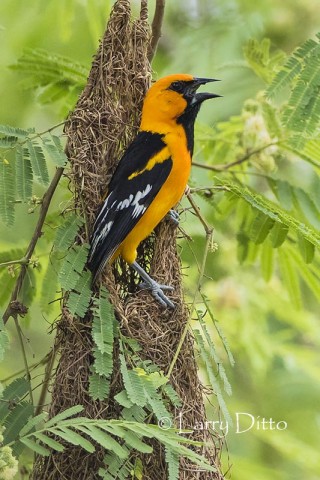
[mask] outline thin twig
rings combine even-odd
[[[66,124],[66,120],[63,121],[55,125],[44,131],[36,133],[37,134],[33,135],[35,136],[30,138],[36,138],[45,134],[45,133],[49,133],[59,127]]]
[[[212,234],[212,227],[208,225],[207,221],[205,219],[202,215],[200,209],[196,203],[193,199],[191,192],[191,190],[187,192],[186,195],[193,209],[198,217],[204,228],[207,236]]]
[[[221,185],[214,185],[212,186],[202,187],[198,187],[190,188],[190,193],[194,193],[203,192],[214,190],[223,191],[230,191],[230,190],[227,186]]]
[[[180,353],[182,347],[189,329],[196,303],[197,297],[201,287],[202,280],[204,276],[205,268],[208,255],[212,241],[213,230],[212,229],[207,232],[205,249],[203,259],[200,270],[198,279],[197,286],[192,302],[189,315],[178,345],[168,370],[167,377],[170,378],[172,372]]]
[[[9,261],[7,262],[0,263],[0,267],[7,267],[9,266],[18,264],[23,265],[27,265],[29,262],[30,261],[25,258],[21,258],[23,259]]]
[[[29,370],[30,372],[35,369],[42,365],[46,365],[46,364],[49,360],[49,355],[51,355],[51,352],[47,353],[42,359],[30,365],[29,366]],[[1,379],[1,382],[5,384],[13,378],[21,376],[25,370],[24,368],[20,370],[15,372],[7,377],[3,379]]]
[[[154,16],[152,23],[152,35],[150,44],[150,48],[148,54],[148,60],[151,62],[155,54],[159,40],[161,36],[161,29],[163,21],[165,6],[165,0],[156,0],[156,4]]]
[[[56,350],[54,346],[50,352],[49,351],[48,357],[48,361],[45,370],[45,374],[38,402],[38,404],[35,411],[35,416],[41,413],[42,411],[43,406],[45,405],[45,401],[50,381],[54,363],[56,355]]]
[[[17,314],[16,313],[13,317],[16,328],[17,331],[20,344],[24,363],[26,376],[29,383],[29,389],[30,401],[32,405],[33,407],[34,405],[33,394],[31,386],[31,376],[29,368],[25,349],[24,344],[22,332],[20,325],[17,318]]]
[[[42,229],[51,201],[54,193],[58,185],[64,170],[63,167],[58,167],[56,172],[48,188],[43,197],[39,214],[39,218],[29,245],[25,253],[26,264],[22,264],[19,276],[18,277],[8,305],[3,316],[3,321],[5,325],[9,318],[17,313],[14,307],[14,304],[18,299],[27,270],[27,266],[32,256],[38,241],[42,233]]]
[[[234,161],[226,164],[209,165],[194,161],[192,163],[193,166],[199,167],[205,169],[219,172],[227,170],[232,167],[243,163],[250,159],[253,156],[272,146],[278,145],[279,141],[275,142],[272,142],[257,149],[249,152],[245,155],[237,160]]]
[[[168,371],[167,376],[170,377],[179,355],[189,329],[196,303],[198,294],[201,288],[201,284],[204,276],[206,263],[209,251],[211,250],[213,234],[213,228],[208,225],[208,224],[202,215],[199,208],[194,201],[190,192],[191,191],[187,191],[186,195],[195,212],[203,226],[205,230],[206,234],[206,243],[203,258],[200,269],[197,284],[197,286],[192,302],[189,315],[173,358],[170,364]]]

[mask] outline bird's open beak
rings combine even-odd
[[[201,85],[203,85],[207,83],[220,81],[219,79],[203,78],[198,77],[194,77],[193,84],[197,86],[197,88]]]
[[[208,99],[220,97],[222,97],[221,95],[210,93],[204,92],[206,93],[196,93],[194,96],[194,101],[191,103],[195,103],[199,104]],[[193,82],[193,86],[196,91],[201,85],[212,82],[221,81],[217,79],[205,78],[195,77]]]

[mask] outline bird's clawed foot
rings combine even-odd
[[[147,282],[143,282],[139,284],[139,288],[150,290],[150,291],[154,297],[162,306],[167,307],[173,308],[175,307],[174,303],[170,300],[168,298],[164,293],[163,290],[172,291],[173,287],[171,286],[160,284],[153,280],[152,279],[152,283]]]
[[[175,308],[174,303],[164,294],[164,290],[171,291],[175,288],[171,286],[160,284],[151,278],[143,269],[137,262],[133,262],[131,265],[141,277],[145,281],[138,285],[144,289],[148,289],[159,303],[166,308],[166,307]]]
[[[172,209],[167,213],[166,218],[166,219],[170,220],[175,226],[178,226],[179,224],[179,214],[176,210]]]

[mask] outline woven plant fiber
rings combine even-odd
[[[87,85],[68,119],[65,131],[67,136],[67,152],[71,167],[68,174],[74,197],[74,210],[84,216],[89,230],[92,226],[100,204],[107,190],[107,185],[123,152],[138,130],[143,99],[151,81],[151,69],[148,59],[148,50],[150,42],[150,29],[148,20],[147,1],[141,1],[140,17],[132,21],[131,4],[130,0],[117,0],[114,5],[107,27],[92,65]],[[183,298],[180,261],[176,244],[176,228],[168,221],[164,220],[157,228],[155,233],[139,247],[138,262],[147,269],[155,279],[175,288],[170,297],[176,304],[175,310],[165,309],[154,300],[150,293],[138,289],[136,275],[121,261],[105,269],[100,282],[110,291],[110,298],[123,334],[137,340],[142,348],[142,357],[156,363],[165,374],[171,362],[189,314]],[[80,404],[86,408],[82,414],[90,418],[119,418],[119,407],[112,397],[123,388],[121,376],[117,367],[117,345],[114,352],[116,368],[112,378],[110,396],[105,402],[93,401],[88,392],[88,381],[92,360],[91,320],[89,315],[84,319],[73,318],[62,301],[62,315],[57,325],[56,348],[59,353],[58,363],[52,381],[52,398],[49,412],[51,417],[72,406]],[[94,480],[100,478],[97,472],[102,463],[104,453],[99,447],[94,455],[74,446],[67,446],[64,452],[54,452],[48,457],[37,457],[31,480]],[[205,419],[203,392],[198,376],[192,336],[188,333],[171,377],[171,383],[181,398],[185,425],[190,427]],[[199,449],[217,468],[216,473],[202,471],[182,460],[180,480],[192,480],[223,479],[219,466],[220,443],[207,431],[196,430],[189,436],[195,440],[207,441],[208,445]],[[154,448],[153,454],[140,457],[143,463],[143,480],[165,480],[168,474],[163,449],[157,442],[151,442]],[[78,243],[88,242],[88,232],[84,229],[79,233]]]

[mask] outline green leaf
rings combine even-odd
[[[25,253],[25,249],[23,248],[12,248],[12,249],[5,251],[4,250],[0,251],[0,263],[3,263],[12,261],[17,260],[23,258]]]
[[[62,287],[66,290],[72,290],[77,284],[79,280],[80,275],[84,269],[86,263],[88,251],[88,246],[85,245],[79,246],[78,245],[73,247],[69,250],[67,255],[62,265],[61,269],[59,273],[59,279]]]
[[[69,443],[76,446],[80,446],[85,450],[90,453],[93,453],[95,450],[95,448],[91,442],[84,438],[76,432],[75,432],[69,428],[68,428],[60,426],[57,428],[52,429],[52,432],[60,437]]]
[[[282,89],[290,85],[291,83],[297,76],[301,71],[303,67],[303,62],[301,61],[308,56],[313,54],[314,49],[316,49],[318,45],[314,40],[309,39],[305,42],[292,53],[286,62],[280,70],[273,79],[271,84],[267,90],[267,94],[269,98],[271,98],[278,94]]]
[[[316,139],[308,141],[307,141],[304,146],[303,150],[299,149],[299,150],[294,149],[293,147],[282,144],[282,148],[286,148],[294,153],[300,158],[307,161],[308,162],[317,167],[320,168],[320,139]]]
[[[13,136],[21,138],[24,138],[30,134],[30,133],[34,133],[34,129],[25,130],[19,128],[6,125],[0,125],[0,133],[9,136]]]
[[[248,188],[233,184],[228,183],[223,185],[231,192],[235,194],[247,202],[254,208],[261,212],[275,221],[279,221],[301,235],[317,247],[320,247],[320,236],[319,232],[312,228],[307,226],[299,221],[294,217],[266,198],[252,191]]]
[[[277,197],[282,208],[286,210],[291,211],[293,207],[293,194],[292,187],[289,183],[285,181],[277,180],[275,189],[276,187],[275,193]]]
[[[4,438],[3,443],[5,445],[12,442],[17,440],[19,436],[20,430],[24,427],[28,420],[33,414],[33,406],[28,402],[22,401],[13,408],[7,416],[5,420],[4,424],[6,428],[3,435]]]
[[[46,429],[56,425],[63,420],[68,419],[73,416],[83,411],[84,409],[85,408],[81,405],[77,405],[67,409],[53,417],[48,421],[47,421],[45,425]]]
[[[153,385],[151,380],[147,376],[146,378],[142,377],[143,381],[144,391],[147,402],[150,407],[152,412],[160,422],[164,418],[169,418],[170,420],[172,416],[166,407],[161,395]]]
[[[44,422],[48,415],[46,412],[44,412],[32,418],[31,418],[21,430],[20,432],[20,436],[24,436],[30,432],[34,427],[40,423]]]
[[[0,283],[5,284],[7,288],[3,289],[0,289],[0,305],[2,306],[6,304],[7,304],[10,299],[10,296],[15,284],[15,278],[10,275],[9,274],[7,270],[3,269],[2,272],[0,270]]]
[[[49,176],[45,159],[43,152],[41,147],[34,142],[36,141],[27,140],[27,146],[28,150],[33,171],[39,182],[46,186],[49,182]]]
[[[166,448],[165,453],[165,459],[168,466],[168,480],[179,480],[179,470],[180,472],[179,465],[179,457],[176,453],[171,451],[170,448]]]
[[[212,340],[205,323],[201,313],[197,311],[198,320],[202,331],[203,336],[206,341],[209,350],[208,357],[207,355],[208,360],[214,361],[219,376],[223,382],[225,392],[229,395],[233,394],[232,393],[232,389],[221,360],[217,353],[216,348]]]
[[[29,382],[25,378],[21,377],[16,379],[7,386],[2,393],[0,400],[0,423],[3,424],[3,421],[10,411],[9,408],[9,402],[19,403],[19,402],[29,391]]]
[[[301,255],[298,254],[297,249],[291,246],[287,247],[289,258],[296,264],[296,269],[299,273],[301,277],[313,293],[318,301],[320,301],[320,285],[318,275],[318,271],[312,271],[310,267],[306,265],[306,263],[302,260]]]
[[[275,223],[273,219],[272,219],[268,216],[259,212],[255,218],[251,226],[250,233],[250,237],[253,242],[257,244],[259,244],[263,243]]]
[[[45,149],[48,153],[55,164],[59,167],[63,167],[67,164],[68,159],[64,151],[60,141],[59,137],[50,134],[50,138],[44,137],[42,138],[43,144]]]
[[[85,85],[87,79],[88,71],[82,64],[78,63],[73,60],[44,50],[36,49],[26,49],[18,60],[16,64],[11,66],[11,68],[20,72],[23,74],[23,87],[35,89],[39,87],[47,87],[46,93],[38,99],[47,102],[49,97],[53,100],[61,98],[63,93],[65,96],[65,102],[71,94],[73,98],[72,105],[76,100],[78,95]]]
[[[94,316],[92,327],[92,335],[94,341],[101,353],[106,353],[112,355],[113,350],[114,332],[114,324],[115,320],[113,308],[109,300],[107,291],[101,287],[99,298],[95,301],[96,310],[96,314]]]
[[[125,439],[125,441],[126,445],[130,448],[132,448],[142,453],[144,453],[149,454],[153,452],[153,448],[149,445],[141,441],[141,436],[135,433],[136,432],[131,432],[125,429],[122,429],[123,433],[120,436]],[[113,434],[119,434],[119,429],[118,427],[116,431],[113,427],[110,431],[115,433]]]
[[[17,146],[16,151],[16,159],[15,163],[16,169],[16,182],[17,192],[22,201],[26,201],[32,197],[33,179],[33,174],[30,159],[28,155],[28,151],[25,152],[23,148]]]
[[[31,304],[35,298],[37,290],[37,281],[38,277],[35,274],[35,270],[30,268],[28,268],[25,276],[23,281],[20,293],[21,297],[27,305],[31,305]]]
[[[162,390],[169,399],[173,406],[174,406],[177,408],[181,407],[182,406],[182,402],[176,391],[174,389],[171,384],[168,383],[162,386]]]
[[[107,377],[111,375],[113,368],[113,362],[112,355],[106,354],[107,353],[103,353],[96,347],[93,348],[93,353],[95,360],[94,359],[93,369],[96,373],[100,375],[107,376]]]
[[[269,242],[265,242],[262,246],[261,255],[261,267],[263,278],[267,283],[270,279],[272,275],[273,269],[273,249],[270,243]]]
[[[144,470],[142,460],[139,458],[135,458],[135,462],[133,468],[133,470],[129,473],[132,473],[134,479],[137,480],[143,480],[143,472]]]
[[[40,302],[41,311],[48,314],[54,305],[53,302],[56,297],[56,295],[58,288],[58,276],[57,272],[59,269],[60,262],[56,255],[52,254],[49,258],[48,264],[43,279]]]
[[[283,61],[285,54],[279,51],[272,55],[271,57],[270,52],[270,47],[271,43],[269,38],[265,38],[260,42],[255,39],[250,39],[247,43],[244,48],[244,55],[248,63],[256,74],[266,82],[269,83],[271,82],[273,75],[273,70],[279,63]]]
[[[134,421],[142,423],[146,420],[147,414],[145,410],[141,407],[137,405],[132,405],[132,407],[128,408],[123,408],[122,412],[121,413],[122,418],[127,421]]]
[[[15,182],[14,173],[11,166],[8,161],[0,157],[0,216],[5,224],[11,226],[14,222],[14,212],[15,190]]]
[[[21,442],[31,450],[38,454],[42,456],[49,456],[51,452],[49,450],[38,443],[29,438],[21,438]]]
[[[204,294],[200,292],[201,294],[202,300],[206,308],[206,310],[219,336],[226,352],[231,366],[234,366],[235,362],[233,355],[226,337],[223,332],[218,320],[215,318],[210,307],[210,306],[209,302],[207,298]]]
[[[57,250],[65,250],[69,248],[74,243],[77,233],[79,229],[84,223],[83,218],[78,215],[72,214],[66,218],[64,223],[58,228],[54,242],[54,245]]]
[[[6,351],[9,345],[9,337],[2,319],[0,319],[0,362],[2,362]],[[1,402],[1,394],[0,396],[0,404]]]
[[[92,335],[95,345],[93,349],[93,353],[95,358],[92,368],[95,374],[90,377],[90,394],[95,399],[103,399],[108,395],[110,379],[113,369],[113,352],[114,330],[114,323],[115,321],[113,308],[109,300],[107,290],[101,286],[99,296],[94,302],[92,329]]]
[[[104,458],[104,463],[107,469],[104,468],[99,470],[99,474],[103,480],[126,480],[130,478],[133,480],[140,480],[137,478],[132,476],[132,469],[135,467],[126,459],[121,459],[112,453],[108,453]]]
[[[60,452],[64,451],[64,446],[60,444],[60,443],[53,439],[40,432],[37,432],[36,436],[38,440],[39,440],[47,445],[52,449]]]
[[[248,256],[249,250],[249,244],[250,240],[248,236],[243,232],[239,232],[237,235],[237,243],[238,241],[237,250],[237,257],[240,264],[244,263]]]
[[[203,339],[199,330],[195,329],[194,331],[194,335],[197,346],[198,346],[201,358],[204,362],[210,385],[213,389],[216,396],[223,415],[226,421],[232,426],[233,422],[223,397],[220,386],[216,378],[215,373],[213,370],[212,363],[208,354],[205,348]]]
[[[62,79],[62,81],[58,81],[47,85],[42,89],[37,98],[37,99],[41,104],[45,105],[50,104],[63,98],[66,96],[66,92],[65,83]]]
[[[151,425],[132,423],[125,426],[144,436],[151,438],[155,438],[162,443],[166,447],[170,448],[171,450],[179,455],[183,456],[205,469],[211,471],[217,471],[213,466],[209,465],[206,459],[189,448],[186,448],[182,443],[187,443],[194,446],[203,446],[203,442],[196,442],[177,434],[176,431],[164,430],[155,425]]]
[[[118,457],[123,459],[128,457],[128,450],[120,445],[120,444],[109,435],[96,426],[92,425],[82,426],[78,424],[77,429],[91,437],[95,441],[99,444],[105,449],[113,451]]]
[[[289,229],[289,227],[279,222],[275,222],[275,223],[270,233],[269,238],[272,244],[273,248],[277,248],[281,246],[285,240],[287,236]]]
[[[298,243],[300,252],[302,257],[307,264],[311,263],[313,260],[315,252],[315,248],[313,244],[308,241],[303,237],[299,235],[298,238]]]
[[[89,307],[91,299],[92,293],[90,288],[92,280],[90,271],[84,271],[79,278],[73,290],[69,295],[67,302],[67,306],[69,310],[72,315],[77,315],[83,319]]]
[[[146,399],[144,393],[143,384],[141,379],[135,370],[128,370],[125,360],[124,354],[119,354],[120,364],[120,368],[126,392],[131,402],[139,406],[143,407],[146,403]]]
[[[122,390],[121,392],[114,396],[114,399],[122,406],[128,408],[130,408],[133,404],[129,398],[125,390]]]
[[[96,401],[97,400],[103,401],[104,400],[108,397],[110,388],[110,383],[106,377],[95,373],[95,374],[90,375],[89,380],[89,393],[92,398]]]
[[[300,287],[297,272],[292,263],[291,259],[284,248],[279,248],[278,253],[279,265],[282,279],[288,291],[291,300],[297,310],[300,310],[302,306]]]
[[[314,202],[304,190],[300,188],[294,188],[294,194],[300,208],[308,222],[318,230],[320,230],[320,214]]]
[[[14,147],[18,140],[19,139],[15,136],[8,136],[4,137],[0,137],[0,147],[7,148]]]

